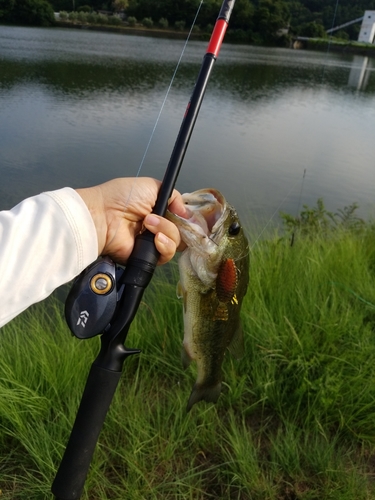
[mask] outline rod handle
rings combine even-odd
[[[94,450],[109,407],[121,376],[121,372],[110,371],[95,364],[92,364],[81,401],[73,428],[61,463],[52,486],[52,492],[58,500],[74,500],[79,499],[82,493]]]

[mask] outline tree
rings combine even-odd
[[[259,32],[263,41],[266,42],[274,42],[278,37],[278,31],[289,26],[290,16],[289,8],[288,4],[280,0],[260,0],[254,14],[254,31]]]
[[[15,0],[0,0],[0,20],[8,21],[10,13],[13,9],[15,4]]]
[[[305,23],[301,25],[298,29],[298,34],[301,36],[309,37],[314,38],[323,38],[327,37],[327,35],[324,26],[320,23],[313,21],[314,22]]]
[[[200,0],[130,0],[128,9],[127,10],[128,15],[134,16],[138,19],[142,19],[146,17],[150,17],[156,21],[162,17],[168,20],[170,25],[174,24],[177,21],[185,21],[187,25],[192,22]]]
[[[50,3],[46,0],[15,0],[13,4],[13,8],[8,12],[7,21],[15,24],[19,24],[41,26],[48,26],[54,24],[55,20],[54,16],[54,12]]]
[[[249,30],[252,25],[252,23],[254,12],[254,7],[252,3],[248,0],[237,0],[231,17],[230,24],[231,29],[236,29]]]
[[[129,1],[127,0],[114,0],[112,4],[112,6],[115,12],[118,12],[126,10],[129,4]]]
[[[217,17],[222,1],[220,0],[207,0],[202,4],[197,21],[197,24],[203,28],[209,25],[213,25]]]

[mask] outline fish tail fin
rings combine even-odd
[[[209,402],[216,403],[220,395],[221,391],[221,380],[217,384],[213,385],[195,384],[191,393],[187,406],[187,412],[189,412],[193,405],[198,402],[203,400]]]

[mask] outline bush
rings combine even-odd
[[[92,8],[88,5],[82,5],[84,6],[80,6],[77,8],[77,12],[83,12],[88,13],[92,12]]]
[[[153,26],[153,20],[151,18],[147,17],[142,20],[142,25],[146,27],[147,28],[152,28]]]
[[[250,42],[254,44],[255,45],[261,45],[265,42],[264,41],[260,33],[256,32],[252,32],[250,35]]]
[[[135,17],[131,16],[127,18],[127,21],[130,27],[131,25],[133,28],[136,24],[137,23],[137,19]]]
[[[65,21],[68,19],[68,13],[65,11],[60,11],[59,14],[60,20]]]
[[[169,25],[168,20],[165,18],[160,18],[158,22],[158,26],[163,29],[167,29]]]
[[[326,209],[322,198],[318,198],[316,207],[310,207],[303,204],[303,209],[297,217],[281,212],[279,213],[288,232],[293,232],[298,229],[303,236],[314,237],[319,234],[325,235],[338,229],[343,230],[359,231],[363,229],[365,224],[364,220],[358,217],[356,213],[358,206],[356,203],[346,206],[342,209],[338,209],[335,213],[331,212]]]
[[[73,22],[77,21],[78,17],[78,13],[74,11],[68,14],[68,19]]]
[[[114,15],[108,17],[108,24],[109,24],[113,26],[120,26],[122,23],[121,19],[118,16]]]
[[[327,37],[327,35],[324,26],[320,23],[313,21],[314,22],[304,23],[298,28],[298,34],[301,36],[309,37],[314,38],[323,38]]]
[[[185,21],[176,21],[174,26],[176,30],[183,31],[185,27]]]
[[[77,21],[83,24],[87,23],[88,22],[87,17],[87,13],[83,11],[81,11],[77,13]]]
[[[97,17],[97,21],[96,19],[97,24],[107,24],[108,22],[108,18],[107,16],[102,14],[98,14]]]
[[[93,24],[97,23],[97,14],[92,12],[87,14],[87,22],[91,24]]]
[[[335,38],[339,38],[338,39],[347,41],[350,40],[350,36],[349,35],[346,31],[342,30],[338,30],[334,35]]]
[[[233,30],[229,30],[228,33],[229,38],[234,41],[241,42],[246,42],[249,40],[249,36],[247,32],[245,30],[241,29],[237,29]]]

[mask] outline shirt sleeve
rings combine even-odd
[[[82,199],[74,189],[64,188],[59,190],[45,193],[26,199],[11,210],[0,212],[0,283],[1,287],[0,310],[0,327],[9,321],[32,304],[42,300],[52,293],[56,288],[72,279],[98,257],[98,243],[96,230],[91,215]]]

